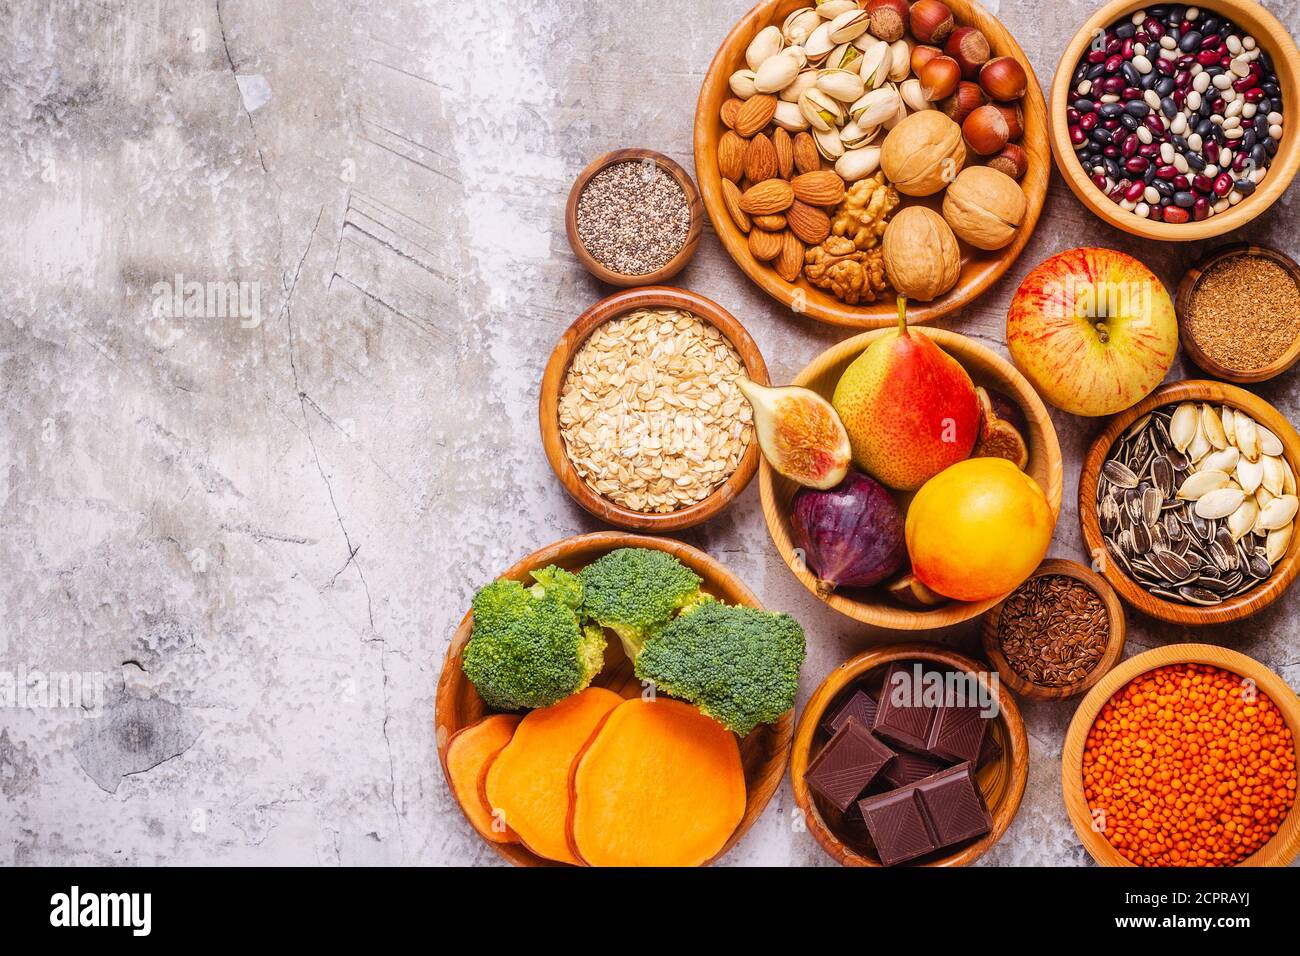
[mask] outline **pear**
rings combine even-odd
[[[753,408],[756,433],[764,457],[778,473],[804,486],[820,490],[832,489],[843,480],[850,464],[851,452],[848,436],[837,414],[829,402],[811,390],[796,386],[774,387],[761,386],[746,378],[740,378],[737,384]]]
[[[965,369],[926,335],[907,328],[905,298],[898,297],[898,326],[874,341],[842,374],[831,401],[848,434],[854,464],[890,488],[908,491],[916,489],[944,469],[970,456],[980,431],[981,414],[973,382]]]

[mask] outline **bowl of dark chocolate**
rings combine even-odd
[[[1083,204],[1111,225],[1139,236],[1168,241],[1195,241],[1227,233],[1257,218],[1285,192],[1300,165],[1300,147],[1291,126],[1296,107],[1300,54],[1284,26],[1263,6],[1250,0],[1210,0],[1196,5],[1113,0],[1084,23],[1062,55],[1052,84],[1049,110],[1051,147],[1064,180]]]
[[[953,866],[973,863],[1002,837],[1017,812],[1027,781],[1028,747],[1023,722],[1011,693],[1000,693],[994,670],[970,658],[935,644],[910,643],[887,646],[861,653],[829,673],[801,713],[792,750],[791,773],[795,799],[814,838],[834,860],[848,866]],[[901,672],[912,682],[915,706],[901,706],[889,690]],[[967,689],[954,696],[952,687]]]

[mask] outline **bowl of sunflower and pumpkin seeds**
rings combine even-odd
[[[1280,597],[1300,571],[1300,555],[1294,530],[1297,508],[1296,476],[1300,468],[1300,434],[1278,410],[1251,392],[1220,382],[1190,380],[1164,385],[1138,404],[1111,419],[1089,448],[1079,482],[1079,511],[1082,530],[1096,568],[1128,604],[1156,619],[1192,626],[1229,623],[1253,615]]]

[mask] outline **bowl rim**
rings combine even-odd
[[[1100,681],[1114,666],[1122,654],[1126,641],[1126,621],[1122,604],[1111,585],[1093,570],[1075,561],[1048,557],[1022,584],[1044,575],[1061,575],[1073,577],[1092,589],[1105,604],[1108,614],[1108,633],[1106,646],[1101,657],[1091,671],[1074,683],[1057,687],[1037,684],[1024,677],[1010,664],[1002,650],[997,635],[1005,598],[984,614],[981,630],[981,639],[985,655],[997,670],[1001,681],[1019,695],[1036,700],[1062,700],[1080,695]]]
[[[657,285],[675,276],[694,257],[703,229],[704,209],[698,188],[688,172],[679,164],[663,153],[646,148],[630,147],[608,152],[591,161],[577,176],[568,194],[565,210],[566,235],[576,258],[595,278],[615,287],[636,287]],[[642,275],[629,275],[617,272],[600,263],[586,248],[579,235],[577,223],[577,205],[583,191],[593,177],[607,167],[621,163],[649,160],[672,177],[684,191],[689,211],[689,224],[686,238],[681,248],[663,267]]]
[[[1177,287],[1174,300],[1181,344],[1184,350],[1196,365],[1210,374],[1237,384],[1249,384],[1267,381],[1290,369],[1300,358],[1300,332],[1297,333],[1287,350],[1271,363],[1256,369],[1247,370],[1230,367],[1212,358],[1200,347],[1183,316],[1189,312],[1195,290],[1205,272],[1221,261],[1243,255],[1263,257],[1272,260],[1288,272],[1296,284],[1300,295],[1300,265],[1286,253],[1270,245],[1256,242],[1235,242],[1215,248],[1199,260],[1185,272]]]
[[[749,378],[760,385],[769,385],[768,371],[756,341],[738,320],[716,302],[698,293],[673,287],[651,286],[632,288],[613,293],[588,307],[567,329],[553,349],[545,367],[539,391],[539,423],[544,449],[552,469],[569,495],[589,513],[617,527],[645,531],[679,531],[698,524],[718,514],[743,492],[757,470],[759,454],[757,436],[753,436],[735,471],[706,498],[685,508],[663,514],[635,512],[602,496],[591,489],[574,468],[559,428],[559,396],[571,359],[594,330],[603,323],[640,308],[670,307],[690,312],[704,322],[717,328],[738,354]]]
[[[525,555],[492,579],[522,579],[529,571],[561,560],[567,555],[583,551],[598,555],[620,547],[647,547],[673,554],[703,577],[705,585],[721,581],[724,589],[737,597],[739,603],[761,610],[765,607],[750,587],[721,562],[706,552],[679,540],[619,531],[599,531],[563,538]],[[459,663],[472,626],[472,611],[468,610],[456,626],[444,656],[435,691],[434,725],[437,754],[445,783],[459,812],[465,812],[447,781],[447,749],[454,734],[490,713],[461,671]],[[720,860],[742,839],[763,812],[782,781],[794,736],[794,708],[772,724],[762,725],[750,734],[768,733],[773,756],[762,769],[755,787],[746,778],[746,807],[744,817],[721,850],[705,866]],[[505,860],[517,866],[562,866],[566,865],[538,857],[521,844],[499,844],[486,840],[474,829],[474,834]],[[477,717],[453,728],[459,718],[455,702],[465,686],[483,708]],[[744,740],[737,738],[743,750]]]
[[[814,297],[802,285],[787,283],[749,253],[746,238],[729,218],[721,192],[721,178],[715,163],[707,162],[723,132],[718,115],[706,105],[717,96],[722,102],[731,95],[728,91],[731,61],[740,57],[726,55],[730,48],[740,49],[760,28],[775,23],[775,12],[792,0],[761,0],[732,27],[715,52],[706,73],[696,105],[693,136],[695,168],[706,211],[718,237],[731,259],[756,287],[789,310],[832,325],[861,330],[883,328],[893,324],[892,294],[869,306],[850,306],[817,289]],[[963,24],[976,26],[998,47],[994,54],[1015,56],[1025,70],[1029,81],[1022,106],[1026,115],[1026,131],[1020,146],[1039,159],[1019,183],[1026,195],[1026,216],[1012,241],[1001,250],[981,251],[963,244],[963,248],[988,259],[988,266],[964,288],[961,284],[931,303],[915,303],[910,320],[914,323],[929,322],[969,306],[1008,271],[1027,246],[1040,217],[1050,182],[1050,126],[1044,94],[1029,58],[1001,20],[972,0],[945,0]],[[1030,122],[1041,131],[1031,148],[1028,142]],[[878,308],[880,317],[863,314]]]
[[[1254,589],[1217,605],[1205,607],[1179,604],[1156,597],[1137,584],[1109,556],[1101,534],[1095,491],[1101,468],[1109,449],[1130,424],[1156,408],[1185,401],[1211,402],[1239,408],[1273,432],[1283,442],[1284,454],[1294,473],[1300,474],[1300,435],[1281,413],[1259,396],[1228,383],[1198,379],[1189,379],[1163,384],[1137,404],[1111,417],[1086,450],[1081,468],[1078,489],[1078,513],[1085,546],[1100,565],[1100,574],[1131,607],[1167,623],[1197,626],[1235,622],[1259,612],[1282,596],[1300,572],[1300,535],[1295,535],[1272,574]]]
[[[1065,116],[1073,73],[1085,48],[1098,30],[1150,4],[1145,0],[1111,0],[1085,21],[1062,53],[1051,86],[1048,111],[1050,144],[1060,175],[1082,204],[1105,222],[1132,235],[1165,241],[1193,241],[1215,237],[1238,228],[1260,216],[1286,191],[1300,166],[1300,148],[1295,148],[1294,137],[1285,139],[1262,187],[1225,212],[1200,221],[1181,224],[1155,222],[1124,211],[1093,183],[1076,160]],[[1247,30],[1241,19],[1257,21],[1262,29],[1250,30],[1262,47],[1267,44],[1280,78],[1289,74],[1293,86],[1300,88],[1300,73],[1293,64],[1300,61],[1300,53],[1286,29],[1269,10],[1257,3],[1245,3],[1240,0],[1208,0],[1195,6],[1228,17]]]
[[[1062,793],[1068,816],[1084,848],[1096,863],[1105,866],[1135,867],[1099,833],[1092,830],[1091,815],[1083,792],[1082,761],[1086,737],[1102,708],[1115,694],[1134,679],[1161,666],[1191,663],[1209,664],[1254,681],[1282,712],[1300,756],[1300,698],[1275,671],[1258,661],[1235,650],[1202,643],[1179,643],[1151,649],[1128,658],[1109,672],[1081,701],[1072,718],[1066,733],[1062,753]],[[1300,851],[1300,798],[1297,798],[1278,832],[1263,846],[1237,866],[1281,866],[1289,864]]]
[[[979,661],[939,644],[924,641],[884,645],[860,652],[834,669],[822,680],[800,713],[790,755],[790,777],[795,801],[816,841],[833,859],[844,865],[883,867],[880,862],[856,852],[840,841],[821,817],[804,778],[810,761],[812,744],[826,709],[840,693],[872,671],[896,661],[914,660],[942,664],[976,674],[984,687],[989,688],[991,671]],[[998,719],[1003,724],[1007,747],[998,759],[1009,764],[1009,788],[998,808],[989,808],[994,822],[992,830],[974,842],[921,866],[930,867],[967,865],[978,859],[1004,835],[1018,811],[1027,782],[1029,758],[1028,740],[1023,720],[1013,694],[1004,694],[995,683],[991,689],[997,694],[999,705]]]
[[[864,603],[834,592],[824,595],[818,591],[815,578],[796,554],[791,537],[783,525],[784,515],[775,502],[774,471],[765,459],[759,462],[759,480],[762,508],[769,535],[787,567],[807,590],[836,611],[859,622],[893,630],[928,630],[957,624],[976,618],[1006,598],[1006,594],[977,602],[951,601],[926,610]],[[942,349],[961,363],[961,356],[953,351],[972,352],[998,371],[1013,388],[1014,396],[1029,419],[1040,427],[1045,439],[1043,453],[1048,474],[1048,485],[1042,488],[1055,522],[1059,522],[1064,483],[1062,457],[1054,426],[1041,398],[1019,371],[1006,360],[971,337],[947,329],[909,325],[909,330],[927,335]],[[791,384],[804,386],[825,367],[862,352],[876,339],[886,334],[889,329],[878,329],[860,333],[833,345],[817,355],[800,371]]]

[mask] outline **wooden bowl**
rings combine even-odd
[[[1214,645],[1188,643],[1163,646],[1135,655],[1110,671],[1081,702],[1067,730],[1062,757],[1062,789],[1068,815],[1084,847],[1095,862],[1104,866],[1133,867],[1106,839],[1104,834],[1093,830],[1091,814],[1084,793],[1082,774],[1084,748],[1089,731],[1105,704],[1133,679],[1158,667],[1175,664],[1194,663],[1216,666],[1251,680],[1280,710],[1295,741],[1300,741],[1300,701],[1285,681],[1263,664],[1241,653]],[[1241,862],[1239,866],[1287,866],[1300,850],[1300,801],[1296,802],[1274,837],[1255,853]]]
[[[1208,356],[1202,349],[1192,334],[1186,317],[1190,314],[1192,296],[1201,277],[1210,267],[1225,259],[1241,255],[1261,256],[1272,260],[1287,271],[1300,291],[1300,265],[1281,251],[1271,247],[1250,243],[1234,243],[1215,250],[1187,271],[1178,285],[1175,301],[1176,313],[1179,321],[1180,339],[1183,349],[1197,366],[1215,377],[1240,384],[1256,383],[1271,379],[1291,368],[1300,357],[1300,335],[1297,335],[1287,350],[1273,362],[1257,369],[1245,370],[1231,368]]]
[[[539,399],[539,415],[542,440],[550,464],[566,491],[587,511],[610,524],[632,530],[666,532],[692,527],[718,514],[742,492],[755,473],[760,455],[756,438],[752,439],[733,474],[703,501],[670,513],[656,514],[633,511],[598,494],[580,477],[572,463],[559,428],[559,397],[570,362],[592,331],[606,321],[641,308],[674,308],[686,310],[719,330],[739,355],[750,379],[763,386],[769,383],[767,368],[757,345],[743,326],[718,304],[697,293],[675,288],[652,287],[626,290],[607,297],[589,308],[569,327],[555,347],[544,370]]]
[[[1114,0],[1096,11],[1081,27],[1060,58],[1050,94],[1051,148],[1062,176],[1081,203],[1111,226],[1141,237],[1169,241],[1202,240],[1234,230],[1256,219],[1285,192],[1300,165],[1300,148],[1292,131],[1286,134],[1262,184],[1239,204],[1199,222],[1180,224],[1155,222],[1124,211],[1094,184],[1078,162],[1069,135],[1066,113],[1071,100],[1073,72],[1094,36],[1122,18],[1150,5],[1142,0]],[[1296,110],[1300,55],[1288,32],[1266,8],[1251,0],[1209,0],[1195,4],[1200,10],[1225,16],[1256,38],[1262,48],[1271,55],[1279,78],[1285,112]]]
[[[1017,695],[1036,700],[1061,700],[1079,695],[1097,683],[1120,659],[1125,644],[1126,626],[1123,608],[1115,592],[1106,581],[1090,569],[1073,561],[1058,559],[1046,559],[1027,580],[1046,575],[1062,575],[1076,579],[1093,590],[1106,606],[1109,623],[1109,631],[1106,648],[1095,666],[1080,680],[1068,685],[1050,686],[1035,683],[1022,676],[1009,662],[1002,651],[998,635],[999,622],[1004,602],[999,603],[986,613],[983,620],[982,639],[985,655],[995,667],[1003,684],[1008,685]]]
[[[722,564],[698,549],[675,540],[615,532],[599,532],[564,539],[526,556],[499,576],[524,582],[530,571],[553,564],[575,572],[613,550],[624,547],[653,548],[673,555],[702,577],[704,591],[728,603],[763,608],[753,592]],[[739,741],[747,788],[747,803],[742,821],[715,860],[730,850],[755,822],[779,785],[793,737],[793,710],[774,724],[761,725]],[[447,652],[436,691],[435,712],[436,740],[444,777],[447,773],[447,746],[453,734],[483,717],[489,710],[464,674],[461,665],[463,651],[472,631],[472,616],[468,612],[457,628]],[[592,684],[610,689],[629,699],[641,695],[642,688],[618,640],[609,641],[604,668]],[[488,844],[504,858],[517,866],[542,866],[561,865],[534,855],[521,844]]]
[[[779,26],[793,9],[810,5],[806,0],[765,0],[754,7],[726,37],[709,67],[698,101],[694,127],[695,167],[709,217],[724,247],[738,265],[763,291],[795,312],[837,325],[861,329],[881,328],[893,324],[896,316],[893,293],[884,295],[878,302],[850,306],[801,277],[794,284],[786,282],[768,265],[753,259],[746,238],[727,213],[722,196],[716,149],[725,127],[720,120],[720,107],[731,95],[729,76],[744,65],[744,51],[756,34],[771,23]],[[970,304],[1011,266],[1027,243],[1038,221],[1051,175],[1045,100],[1030,62],[1006,28],[974,0],[945,0],[958,24],[978,27],[989,41],[994,56],[1010,55],[1021,63],[1030,82],[1023,103],[1025,131],[1020,143],[1029,158],[1028,172],[1021,182],[1027,198],[1026,216],[1013,241],[1006,247],[988,253],[961,243],[962,267],[959,281],[951,291],[929,303],[916,303],[911,313],[913,322],[926,323]],[[938,211],[942,204],[942,193],[932,197],[902,197],[905,204],[923,203]]]
[[[1097,481],[1110,448],[1126,428],[1144,414],[1162,406],[1187,400],[1223,404],[1242,410],[1277,435],[1284,447],[1284,454],[1293,471],[1300,475],[1300,435],[1276,409],[1259,397],[1236,386],[1205,380],[1187,380],[1164,385],[1133,407],[1112,417],[1091,445],[1083,463],[1079,485],[1079,517],[1086,546],[1094,558],[1108,555],[1101,531],[1096,498]],[[1128,604],[1148,616],[1172,623],[1193,626],[1230,623],[1252,616],[1282,596],[1300,571],[1300,535],[1294,535],[1285,555],[1274,568],[1272,575],[1252,590],[1214,606],[1193,606],[1167,601],[1150,594],[1126,574],[1114,560],[1103,560],[1101,574]]]
[[[569,244],[580,263],[599,280],[618,287],[648,286],[663,283],[678,273],[695,254],[703,227],[703,209],[699,192],[689,174],[677,163],[661,153],[649,149],[629,148],[607,153],[591,163],[581,172],[571,188],[566,205],[565,222]],[[642,275],[627,275],[613,271],[599,262],[588,252],[579,235],[577,227],[577,207],[579,198],[589,181],[599,172],[609,166],[628,161],[650,161],[674,178],[685,194],[690,209],[690,223],[685,243],[669,262],[655,271]]]
[[[800,486],[776,473],[765,460],[760,463],[760,492],[764,515],[770,535],[788,567],[809,591],[839,612],[864,623],[896,630],[927,630],[956,624],[977,617],[999,602],[1006,595],[979,602],[952,602],[930,609],[912,609],[897,603],[881,587],[820,594],[815,577],[795,549],[789,517],[791,500]],[[964,366],[976,384],[1003,393],[1020,407],[1030,427],[1026,437],[1030,451],[1028,471],[1044,491],[1054,519],[1059,515],[1063,481],[1062,457],[1053,424],[1038,394],[1012,365],[971,338],[947,330],[913,327],[911,332],[926,335]],[[809,388],[829,400],[842,373],[871,343],[886,334],[886,329],[856,335],[823,352],[801,371],[792,384]]]
[[[804,779],[815,748],[820,749],[828,738],[820,726],[827,710],[849,688],[895,661],[919,661],[939,664],[979,674],[981,684],[998,696],[1000,712],[990,731],[1001,746],[1001,755],[978,772],[977,779],[994,821],[992,830],[981,838],[940,855],[932,855],[910,865],[933,866],[958,866],[972,863],[1001,838],[1017,812],[1026,785],[1029,753],[1023,721],[1012,695],[999,694],[983,664],[939,645],[924,643],[907,643],[884,646],[862,653],[840,665],[822,681],[801,713],[791,756],[791,780],[796,804],[800,808],[815,839],[835,861],[848,866],[881,866],[879,859],[864,848],[855,850],[840,839],[830,828],[819,799],[812,795]]]

